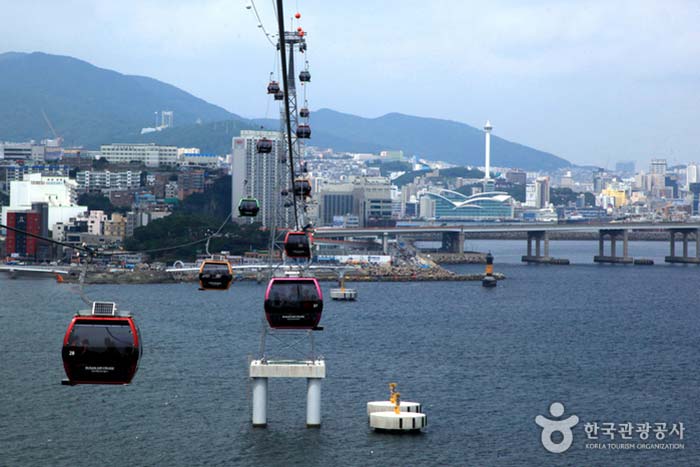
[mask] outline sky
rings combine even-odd
[[[453,120],[479,127],[489,118],[498,136],[559,155],[577,164],[591,164],[613,168],[616,161],[635,160],[639,169],[647,169],[650,158],[667,158],[670,164],[700,160],[700,1],[584,1],[514,0],[510,1],[408,0],[365,1],[285,0],[284,5],[288,24],[297,10],[302,16],[298,22],[307,32],[309,69],[313,80],[307,89],[310,109],[327,108],[371,118],[394,112]],[[272,0],[254,0],[263,28],[245,0],[0,0],[4,20],[0,33],[0,51],[36,51],[73,56],[122,73],[149,76],[174,85],[244,117],[274,117],[278,114],[264,92],[270,74],[275,68],[275,51],[262,30],[277,32]]]

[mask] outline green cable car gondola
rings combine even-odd
[[[258,201],[254,198],[242,198],[239,203],[238,208],[240,218],[241,217],[254,217],[258,214],[260,209]]]

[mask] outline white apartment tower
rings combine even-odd
[[[280,132],[274,131],[252,130],[242,130],[240,136],[233,138],[232,160],[231,165],[232,187],[232,217],[235,222],[260,222],[266,227],[273,227],[287,225],[289,210],[284,208],[284,202],[293,200],[291,192],[284,198],[281,194],[282,189],[291,185],[289,178],[288,163],[286,159],[285,145]],[[252,197],[258,200],[260,207],[260,212],[256,218],[239,217],[237,209],[239,201],[247,197]],[[273,147],[271,153],[257,153],[257,142],[265,137],[273,142]]]

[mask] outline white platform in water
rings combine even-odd
[[[409,431],[420,430],[427,426],[427,416],[421,413],[401,412],[397,414],[393,412],[377,412],[370,414],[370,419],[369,423],[371,428],[379,430],[396,431]]]
[[[357,290],[350,288],[332,288],[330,291],[330,295],[333,300],[341,300],[352,301],[356,300],[357,296]]]
[[[283,378],[325,378],[326,374],[325,360],[317,360],[313,361],[309,360],[292,361],[288,360],[280,361],[273,361],[251,360],[249,375],[252,378],[272,378],[276,377]]]
[[[377,412],[394,411],[394,404],[389,401],[373,401],[367,403],[367,415]],[[421,406],[418,402],[414,402],[400,401],[400,411],[404,412],[421,413]]]

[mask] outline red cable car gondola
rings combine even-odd
[[[64,337],[62,352],[63,363],[68,380],[63,382],[70,385],[83,384],[130,384],[136,372],[141,353],[141,341],[138,329],[131,315],[117,315],[116,304],[107,302],[94,302],[91,315],[76,315],[71,322]]]
[[[311,239],[305,232],[299,231],[288,231],[284,240],[284,249],[287,257],[294,258],[311,258]]]
[[[266,292],[264,305],[267,321],[272,328],[283,329],[317,329],[321,318],[323,307],[323,298],[320,286],[316,278],[310,277],[286,277],[284,278],[272,278],[269,283]]]

